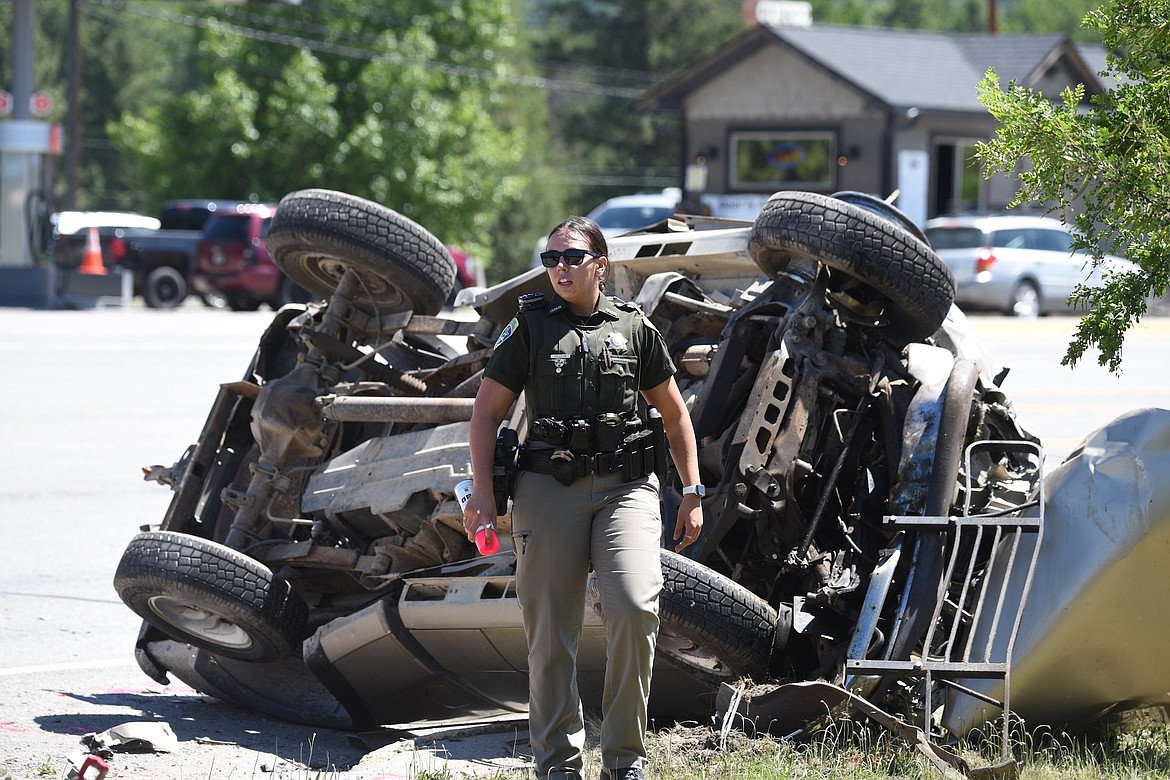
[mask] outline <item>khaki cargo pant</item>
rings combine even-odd
[[[660,556],[662,530],[657,477],[653,475],[625,483],[619,474],[583,477],[567,487],[549,475],[521,471],[515,483],[511,528],[517,556],[517,587],[527,641],[530,685],[529,724],[538,777],[565,775],[575,777],[581,771],[585,729],[576,671],[577,649],[582,630],[590,563],[597,574],[607,645],[600,742],[604,767],[612,769],[640,766],[646,754],[647,703],[658,625],[658,601],[663,583]]]

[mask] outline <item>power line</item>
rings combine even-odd
[[[558,79],[492,70],[434,60],[418,60],[394,53],[329,42],[300,35],[292,35],[233,24],[219,20],[177,13],[119,0],[96,0],[96,4],[115,10],[193,27],[230,33],[254,40],[352,59],[373,62],[385,62],[404,67],[419,67],[457,77],[474,78],[492,82],[556,91],[566,91],[632,100],[642,97],[645,89],[620,87],[562,78]]]
[[[537,60],[533,63],[546,74],[552,71],[572,71],[590,74],[589,83],[611,84],[625,81],[630,87],[648,89],[659,83],[666,77],[662,74],[646,70],[602,66],[597,64],[551,60]],[[306,33],[316,33],[321,37],[328,37],[330,30],[327,26],[288,16],[278,16],[269,12],[256,12],[251,10],[255,6],[242,6],[220,5],[213,11],[217,17],[225,17],[238,21],[244,26],[265,28],[277,25]],[[358,16],[367,24],[373,24],[383,29],[406,31],[418,26],[417,17],[402,17],[375,13],[367,8],[359,12]],[[367,32],[359,35],[358,39],[373,43],[376,39],[376,34]],[[462,54],[463,50],[440,46],[437,50]],[[315,4],[328,17],[328,9]]]

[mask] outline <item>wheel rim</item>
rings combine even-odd
[[[663,625],[658,632],[656,652],[685,666],[703,673],[710,677],[729,680],[733,675],[717,654],[692,639],[680,636]]]
[[[374,273],[367,269],[334,257],[316,256],[304,258],[304,268],[316,279],[324,280],[331,293],[348,270],[354,271],[364,292],[381,306],[389,305],[396,308],[409,308],[411,304],[396,285],[387,277]]]
[[[1014,316],[1027,319],[1036,318],[1039,314],[1039,295],[1036,289],[1027,283],[1018,287],[1013,300],[1012,312]]]
[[[253,643],[251,637],[241,627],[220,615],[182,600],[161,595],[149,598],[149,606],[154,613],[169,624],[190,635],[195,636],[225,648],[248,649]]]

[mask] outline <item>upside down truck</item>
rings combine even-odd
[[[699,440],[706,521],[701,539],[684,556],[663,550],[664,588],[650,709],[656,718],[708,718],[719,709],[808,728],[835,699],[887,713],[932,733],[964,733],[1008,708],[1027,717],[1082,721],[1118,705],[1165,704],[1165,687],[1134,671],[1123,685],[1103,685],[1081,672],[1118,646],[1058,657],[1046,638],[1083,632],[1118,597],[1136,614],[1153,599],[1131,579],[1095,577],[1162,528],[1124,513],[1166,512],[1167,500],[1156,495],[1136,510],[1084,473],[1086,450],[1045,478],[1040,445],[1017,421],[997,370],[953,304],[954,280],[915,226],[886,202],[865,194],[782,192],[772,196],[752,223],[681,217],[610,241],[611,293],[636,302],[669,343]],[[321,301],[279,310],[240,379],[222,385],[197,441],[172,465],[148,474],[175,491],[161,525],[132,539],[115,574],[120,598],[145,619],[135,650],[141,668],[160,683],[172,675],[205,693],[293,721],[343,728],[523,711],[527,705],[526,650],[516,599],[509,517],[499,518],[501,550],[482,557],[465,537],[453,488],[470,474],[466,423],[490,348],[524,293],[552,290],[538,268],[498,286],[463,290],[457,311],[443,310],[456,271],[441,241],[390,209],[343,193],[307,189],[284,197],[268,231],[268,250],[283,272]],[[605,660],[600,619],[592,612],[580,641],[580,690],[594,707]],[[1084,512],[1111,513],[1130,531],[1103,540],[1081,527]],[[663,517],[674,518],[679,486],[672,474],[663,486]],[[1140,463],[1145,451],[1134,434],[1126,463]],[[522,403],[505,425],[525,433]],[[1146,440],[1163,419],[1144,417]],[[1076,483],[1088,504],[1066,501]],[[1049,688],[1052,673],[1065,675],[1058,692]]]

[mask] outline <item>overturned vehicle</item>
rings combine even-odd
[[[865,194],[780,192],[751,224],[683,216],[610,241],[610,293],[637,302],[670,344],[699,442],[706,522],[701,539],[684,555],[662,550],[665,584],[650,713],[657,718],[710,718],[718,708],[763,713],[775,692],[822,683],[909,721],[967,730],[1026,700],[1009,701],[1011,656],[1041,547],[1045,501],[1041,446],[1018,425],[998,373],[952,304],[954,280],[914,225],[886,202]],[[526,709],[526,646],[514,589],[514,560],[506,514],[499,519],[501,551],[482,557],[464,535],[454,485],[471,474],[466,422],[491,346],[525,293],[550,290],[544,270],[533,270],[493,288],[464,290],[455,309],[444,308],[456,272],[442,243],[420,226],[384,207],[343,193],[305,189],[282,199],[266,242],[281,270],[321,300],[279,310],[240,380],[222,384],[199,438],[173,466],[147,472],[175,492],[160,526],[132,538],[114,576],[118,594],[144,621],[135,650],[141,669],[162,683],[171,675],[209,695],[296,722],[341,728],[487,716]],[[578,662],[586,705],[599,706],[605,646],[600,617],[588,609]],[[663,482],[664,541],[669,541],[680,485],[671,473]],[[521,402],[506,425],[525,432]],[[1078,703],[1088,712],[1103,708],[1090,691]]]

